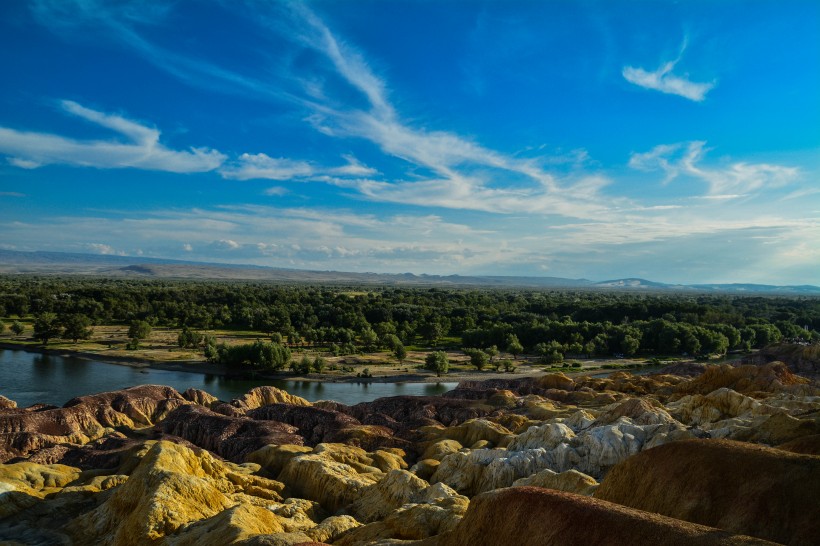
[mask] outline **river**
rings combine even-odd
[[[403,395],[437,395],[452,389],[457,385],[453,382],[431,383],[378,383],[374,382],[328,383],[286,380],[248,380],[196,373],[132,367],[85,359],[42,354],[19,350],[0,349],[0,394],[17,402],[18,407],[26,407],[35,403],[43,403],[61,406],[74,397],[119,389],[144,384],[168,385],[182,392],[190,387],[204,390],[222,400],[228,401],[242,395],[255,386],[269,385],[282,389],[311,401],[334,400],[350,405],[388,396]]]

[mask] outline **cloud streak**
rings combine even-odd
[[[664,62],[655,71],[648,71],[639,67],[625,66],[622,71],[623,77],[629,82],[642,88],[679,96],[697,102],[701,102],[705,100],[707,93],[715,87],[715,83],[695,82],[688,79],[688,74],[684,76],[674,75],[672,71],[680,60],[686,47],[686,42],[683,43],[679,56],[675,60]]]
[[[683,174],[704,181],[709,187],[708,195],[703,197],[711,199],[730,199],[740,197],[750,193],[766,189],[778,188],[794,182],[799,177],[799,168],[765,163],[736,162],[721,168],[710,168],[701,166],[706,154],[709,150],[703,140],[669,145],[658,145],[648,152],[642,153],[633,153],[628,165],[636,170],[649,171],[660,170],[665,172],[665,184]]]
[[[131,168],[179,173],[191,173],[212,171],[221,165],[227,157],[216,150],[205,148],[192,148],[188,151],[172,150],[159,143],[160,131],[117,115],[108,114],[85,107],[73,101],[62,101],[61,106],[65,112],[101,127],[107,128],[125,138],[125,142],[114,140],[79,140],[63,136],[46,133],[22,131],[0,126],[0,153],[9,156],[8,162],[17,167],[31,169],[50,164],[60,164],[108,169]]]

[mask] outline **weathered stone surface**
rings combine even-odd
[[[425,489],[429,487],[429,483],[406,470],[391,470],[379,482],[362,490],[360,495],[347,509],[360,522],[368,523],[382,519],[394,510],[407,503],[415,496]]]
[[[279,517],[264,508],[248,504],[240,504],[222,511],[215,516],[197,521],[178,530],[173,536],[167,537],[163,544],[170,546],[202,546],[207,544],[222,545],[234,544],[255,535],[279,533],[284,531]]]
[[[346,532],[362,525],[357,520],[348,515],[340,515],[327,518],[314,527],[306,531],[305,534],[317,542],[325,543],[328,542],[333,542]]]
[[[289,404],[271,404],[246,412],[247,417],[257,420],[275,421],[295,426],[304,439],[306,444],[312,446],[324,442],[332,442],[342,429],[360,424],[358,420],[348,415],[334,411],[308,406],[297,406]]]
[[[246,458],[247,461],[256,463],[260,465],[265,473],[271,476],[275,477],[279,475],[290,460],[296,456],[310,453],[314,450],[309,446],[284,444],[286,445],[267,445],[249,454]]]
[[[315,501],[332,513],[337,511],[357,499],[365,488],[378,482],[384,475],[382,471],[371,465],[373,461],[363,450],[339,444],[320,444],[310,453],[293,457],[287,463],[279,476],[279,480],[285,483],[290,495]]]
[[[185,525],[212,517],[237,504],[236,495],[243,499],[264,492],[263,498],[277,498],[284,485],[252,475],[249,468],[218,461],[205,451],[196,451],[168,442],[157,442],[150,447],[127,481],[116,489],[99,507],[84,514],[70,523],[67,528],[75,540],[104,545],[136,545],[158,540],[181,529]],[[232,521],[246,513],[224,515],[225,521]]]
[[[57,492],[70,483],[78,479],[80,475],[80,469],[63,465],[44,465],[27,462],[0,465],[0,519],[6,518],[34,505],[38,499],[42,499],[46,496]]]
[[[74,398],[62,408],[47,407],[36,407],[20,409],[8,409],[0,413],[0,463],[16,457],[24,457],[38,450],[62,444],[82,445],[101,437],[110,432],[112,427],[126,427],[132,429],[148,428],[179,406],[187,403],[178,392],[169,387],[146,385],[112,392]]]
[[[519,479],[514,482],[512,486],[532,486],[568,492],[586,496],[591,496],[600,484],[592,477],[572,469],[559,473],[546,469],[527,477]]]
[[[216,397],[204,391],[193,388],[188,388],[182,395],[187,401],[213,409],[212,406],[220,402]]]
[[[482,417],[490,413],[494,409],[487,405],[481,405],[469,400],[451,399],[435,397],[417,396],[398,396],[378,399],[372,402],[358,404],[350,408],[350,414],[357,418],[361,423],[387,426],[396,431],[405,430],[425,425],[438,423],[447,426],[454,426],[469,420]]]
[[[0,409],[13,409],[17,408],[17,403],[14,401],[4,396],[0,395]]]
[[[231,405],[243,410],[250,410],[273,404],[287,404],[299,406],[310,406],[311,404],[305,399],[291,394],[286,391],[270,386],[260,386],[252,389],[244,395],[231,401]]]
[[[703,374],[689,381],[683,382],[677,387],[676,391],[681,394],[707,394],[721,388],[728,388],[743,394],[787,392],[797,393],[805,395],[817,395],[818,389],[809,385],[807,379],[794,375],[783,362],[776,362],[761,366],[748,365],[736,367],[725,365],[708,366]]]
[[[474,498],[460,523],[450,532],[423,544],[433,546],[541,546],[547,544],[558,544],[570,546],[584,546],[599,544],[631,546],[637,544],[661,544],[669,546],[763,544],[769,543],[735,535],[711,528],[640,511],[592,498],[563,492],[532,487],[512,487],[485,493]]]
[[[402,540],[418,540],[428,538],[454,529],[465,513],[469,502],[464,496],[438,498],[429,503],[407,504],[393,511],[384,519],[352,530],[342,535],[334,544],[338,546],[352,546],[362,544],[390,544],[389,539]]]
[[[820,457],[796,454],[762,446],[724,440],[691,440],[671,443],[641,453],[623,462],[611,470],[595,493],[596,497],[634,508],[783,543],[796,544],[813,544],[820,535],[820,519],[815,508],[820,494]]]
[[[460,445],[471,446],[478,442],[483,440],[489,442],[493,447],[498,446],[504,447],[512,438],[512,433],[507,429],[501,425],[485,419],[471,419],[461,424],[448,427],[444,432],[443,436],[448,439],[457,441]]]
[[[242,461],[249,454],[269,444],[290,444],[299,445],[304,441],[297,428],[287,424],[270,421],[257,421],[247,417],[231,417],[219,414],[198,405],[187,405],[179,408],[170,414],[159,426],[163,432],[180,437],[198,446],[235,461]]]
[[[555,449],[560,443],[567,443],[577,436],[570,427],[562,423],[548,423],[541,426],[530,427],[527,431],[515,437],[507,446],[510,451],[521,451],[526,449],[543,448],[547,450]]]

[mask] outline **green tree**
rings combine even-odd
[[[316,355],[312,363],[312,368],[314,372],[318,373],[322,373],[326,365],[325,359],[319,355]]]
[[[523,347],[518,338],[515,334],[509,334],[506,340],[506,351],[513,355],[514,359],[517,359],[517,356],[523,352]]]
[[[463,352],[470,357],[470,362],[477,370],[482,371],[489,361],[489,358],[486,352],[480,349],[474,348],[464,348]]]
[[[145,339],[151,334],[152,330],[151,325],[147,322],[143,320],[135,320],[130,323],[128,333],[128,337],[134,339]]]
[[[295,373],[300,374],[306,374],[310,373],[311,368],[312,364],[311,360],[305,353],[299,361],[292,361],[290,367]]]
[[[79,339],[90,339],[92,332],[90,328],[91,322],[89,318],[82,314],[73,314],[66,317],[62,322],[64,329],[62,336],[65,339],[70,339],[76,344]]]
[[[13,333],[18,336],[23,334],[24,330],[25,332],[25,327],[22,323],[18,321],[14,321],[11,326],[10,328]]]
[[[0,333],[1,335],[4,331],[5,332],[6,327],[4,323],[1,320],[0,322]]]
[[[33,336],[35,340],[39,340],[45,345],[47,345],[49,340],[55,338],[60,337],[62,329],[61,328],[56,314],[49,312],[45,312],[35,317],[33,325]]]
[[[203,342],[203,337],[200,333],[192,331],[186,325],[178,335],[177,340],[178,346],[181,348],[196,348]]]
[[[375,331],[371,328],[368,327],[363,329],[360,336],[361,342],[365,349],[365,350],[370,351],[374,350],[379,340],[378,336]]]
[[[447,373],[449,368],[449,361],[447,355],[444,351],[436,351],[428,354],[425,360],[425,369],[430,370],[435,372],[437,376],[440,376]]]
[[[393,350],[393,354],[399,363],[400,367],[407,356],[407,351],[404,345],[399,341],[395,346]]]
[[[498,356],[499,352],[499,351],[496,345],[493,345],[488,348],[484,349],[485,354],[487,355],[491,364],[493,363],[494,359]]]

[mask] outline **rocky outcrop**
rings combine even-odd
[[[395,431],[404,431],[426,425],[439,424],[449,427],[457,425],[469,420],[483,417],[493,411],[493,407],[467,400],[420,396],[396,396],[378,399],[372,402],[358,404],[349,408],[349,413],[363,423],[386,426]]]
[[[286,484],[288,495],[316,501],[331,513],[335,512],[357,500],[366,488],[379,482],[384,476],[385,472],[406,465],[399,454],[385,451],[366,452],[360,448],[338,444],[320,444],[309,453],[294,456],[289,459],[277,478]]]
[[[159,426],[162,432],[179,437],[228,459],[240,462],[249,454],[269,444],[303,444],[303,439],[296,427],[279,422],[254,420],[248,417],[231,417],[219,414],[200,406],[186,405],[172,412]]]
[[[187,525],[214,517],[233,507],[241,500],[249,501],[253,498],[264,500],[278,500],[284,487],[281,483],[254,476],[251,468],[220,462],[204,450],[195,451],[169,442],[157,442],[150,447],[126,482],[98,507],[73,520],[66,528],[75,540],[102,545],[138,545],[157,540],[182,529]],[[223,525],[236,525],[237,517],[246,519],[260,515],[258,511],[250,509],[235,510],[221,515],[216,521]],[[186,529],[193,537],[200,536],[202,527]]]
[[[31,544],[290,544],[309,542],[394,545],[420,540],[419,546],[461,543],[492,544],[563,543],[664,543],[754,543],[734,532],[800,542],[818,531],[806,515],[818,495],[815,467],[820,444],[820,399],[811,386],[776,364],[766,367],[710,367],[695,379],[670,375],[634,376],[622,371],[603,378],[552,374],[531,378],[463,384],[443,397],[394,397],[350,406],[328,401],[311,404],[272,387],[256,389],[228,404],[193,388],[184,393],[153,386],[77,398],[63,408],[39,405],[26,408],[0,407],[0,451],[15,464],[0,465],[0,540]],[[725,445],[756,449],[750,442],[782,446],[751,457],[745,450],[709,455],[699,445],[722,446],[722,441],[689,442],[708,437],[743,440]],[[587,496],[622,495],[620,507],[599,499],[581,501],[571,492]],[[635,507],[692,520],[685,521],[639,511]],[[476,514],[461,524],[473,497]],[[788,534],[761,535],[757,525]],[[596,525],[578,526],[577,521],[594,521]],[[759,500],[769,494],[774,505]],[[697,525],[722,526],[722,531]]]
[[[722,365],[708,366],[703,374],[689,381],[681,383],[676,390],[680,395],[693,394],[700,394],[705,395],[722,388],[728,388],[743,394],[768,393],[788,392],[804,395],[818,395],[818,389],[811,386],[807,379],[794,375],[783,362],[775,362],[761,366],[748,365],[733,367],[726,364]]]
[[[760,351],[759,356],[767,362],[776,361],[782,361],[795,373],[817,378],[820,374],[820,344],[816,343],[810,345],[800,344],[792,344],[785,343],[768,346]]]
[[[112,427],[123,427],[134,430],[151,427],[175,409],[187,403],[177,391],[169,387],[146,385],[112,392],[74,398],[62,408],[46,407],[35,407],[15,410],[9,409],[0,413],[0,463],[18,457],[25,457],[36,451],[63,444],[82,445],[99,438],[112,431]]]
[[[431,546],[459,546],[467,544],[477,546],[540,546],[546,544],[558,544],[570,546],[587,546],[591,544],[606,544],[610,545],[661,544],[670,546],[764,544],[769,543],[735,535],[722,531],[628,508],[612,503],[569,493],[531,487],[512,487],[489,492],[478,496],[472,500],[463,518],[454,529],[424,544]]]
[[[230,404],[239,409],[245,411],[254,409],[273,404],[288,404],[296,406],[310,406],[311,404],[305,399],[291,394],[286,391],[270,386],[260,386],[252,389],[244,395],[231,401]]]
[[[260,408],[248,411],[246,415],[252,419],[259,420],[275,421],[295,426],[307,445],[313,446],[323,442],[332,442],[342,429],[353,426],[360,425],[359,421],[351,416],[339,412],[308,406],[298,406],[278,403],[264,406]]]
[[[451,496],[446,494],[423,502],[406,504],[391,512],[383,519],[355,529],[342,535],[333,545],[340,546],[352,546],[366,544],[389,544],[393,541],[401,541],[426,539],[452,530],[457,526],[467,509],[469,502],[464,496]]]
[[[762,446],[724,440],[692,440],[670,443],[641,453],[623,462],[611,470],[595,493],[596,497],[633,508],[778,542],[793,544],[813,544],[820,535],[820,521],[814,508],[820,495],[820,457],[796,454]]]
[[[576,470],[569,470],[559,473],[546,469],[540,472],[524,478],[519,479],[513,482],[513,486],[531,486],[568,492],[587,496],[591,496],[600,484],[593,478]]]

